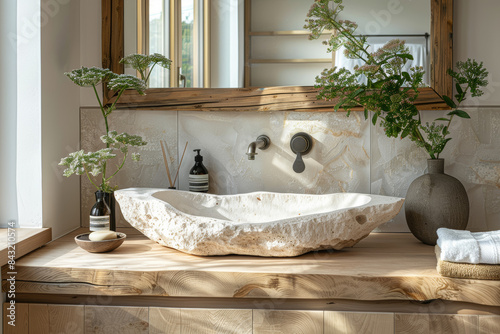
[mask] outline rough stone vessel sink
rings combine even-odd
[[[214,255],[237,254],[280,257],[296,256],[313,250],[332,249],[340,250],[345,247],[351,247],[364,238],[375,228],[393,218],[401,209],[404,199],[384,196],[348,193],[340,193],[324,195],[290,194],[263,192],[224,196],[163,189],[131,188],[116,191],[115,196],[126,220],[150,239],[164,245],[190,254],[201,255]]]

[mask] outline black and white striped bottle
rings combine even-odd
[[[105,200],[106,198],[106,193],[100,190],[95,192],[96,202],[92,208],[91,208],[89,220],[90,226],[90,231],[110,231],[110,221],[111,211],[108,205]]]
[[[198,153],[195,157],[195,164],[190,171],[189,176],[189,190],[195,192],[208,192],[209,186],[209,178],[208,171],[202,162],[204,158],[200,154],[201,149],[196,149],[193,151]]]

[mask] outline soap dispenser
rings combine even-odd
[[[111,228],[111,210],[106,202],[107,196],[111,195],[100,190],[95,192],[96,202],[92,208],[91,208],[89,221],[90,225],[90,231],[109,231]],[[113,225],[113,230],[115,229]]]
[[[204,158],[200,154],[201,149],[196,149],[193,151],[198,153],[195,157],[195,165],[191,169],[189,175],[189,191],[198,192],[208,192],[209,186],[209,178],[208,171],[202,162]]]

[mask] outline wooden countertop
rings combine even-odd
[[[17,261],[17,293],[24,293],[98,295],[132,296],[136,295],[153,296],[242,298],[282,298],[372,300],[415,300],[424,301],[438,299],[488,305],[500,305],[500,281],[456,279],[441,277],[436,270],[436,259],[433,247],[422,244],[410,234],[398,233],[373,233],[354,247],[338,251],[326,251],[309,253],[295,258],[265,258],[235,255],[215,257],[202,257],[185,254],[152,242],[133,228],[128,228],[119,230],[127,234],[127,239],[121,247],[111,253],[91,254],[79,248],[73,240],[74,236],[87,230],[81,229],[54,241]],[[4,279],[7,267],[3,266],[1,274]]]

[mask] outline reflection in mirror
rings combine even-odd
[[[172,60],[171,70],[167,71],[155,68],[151,76],[150,88],[173,87],[243,87],[243,23],[244,19],[243,10],[244,4],[243,0],[139,0],[137,1],[125,1],[124,16],[125,33],[124,43],[125,53],[143,53],[150,54],[156,52],[166,55]]]
[[[151,76],[150,87],[200,87],[223,88],[280,86],[309,86],[314,84],[314,79],[325,68],[333,65],[350,68],[358,64],[343,56],[342,49],[332,55],[327,53],[320,41],[308,41],[308,32],[303,29],[307,11],[314,0],[126,0],[125,5],[124,42],[125,54],[158,52],[167,56],[173,61],[171,71],[156,67]],[[430,85],[430,44],[429,36],[431,21],[430,1],[394,0],[350,0],[344,2],[345,8],[343,16],[358,23],[358,33],[369,36],[368,41],[375,51],[389,40],[396,38],[405,39],[415,59],[406,66],[423,66],[427,74],[424,82]]]
[[[380,0],[359,0],[355,1],[346,1],[346,6],[338,19],[354,20],[358,25],[357,33],[367,37],[367,41],[371,46],[371,52],[375,52],[390,40],[395,39],[405,40],[410,53],[413,57],[413,61],[408,61],[402,70],[409,72],[410,67],[423,67],[426,73],[423,79],[426,86],[430,85],[430,47],[429,43],[431,22],[430,21],[431,14],[430,1],[398,0],[394,1]],[[343,47],[334,54],[335,65],[352,70],[356,65],[360,66],[365,65],[359,60],[346,59]]]

